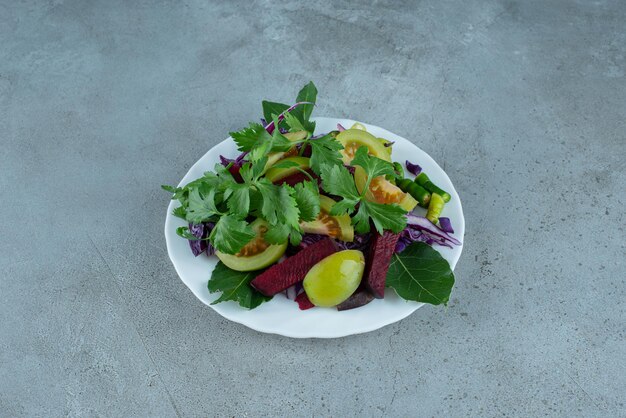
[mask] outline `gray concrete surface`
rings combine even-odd
[[[4,1],[0,1],[0,250],[0,416],[568,416],[626,417],[625,276],[624,206],[626,143],[626,5],[623,1],[375,2],[296,2]],[[168,197],[158,185],[177,182],[198,157],[232,130],[259,116],[261,98],[289,101],[301,85],[313,79],[321,91],[316,115],[351,117],[388,128],[412,140],[444,165],[462,197],[467,223],[466,247],[457,269],[457,284],[449,308],[425,307],[399,323],[365,335],[333,340],[296,340],[261,334],[227,321],[197,301],[177,277],[167,257],[162,230]]]

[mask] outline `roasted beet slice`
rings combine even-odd
[[[298,304],[300,310],[305,310],[313,308],[315,306],[309,299],[306,293],[304,292],[303,292],[297,296],[295,300]]]
[[[357,308],[365,305],[372,301],[374,297],[368,290],[364,289],[360,289],[351,295],[348,299],[337,306],[337,310],[341,311],[346,310]]]
[[[271,267],[251,281],[251,285],[260,292],[267,296],[272,296],[303,280],[305,276],[312,267],[321,260],[337,251],[333,240],[328,237],[302,250],[293,256],[286,259],[282,262]]]
[[[374,234],[371,240],[364,276],[367,289],[371,292],[374,297],[379,298],[384,298],[384,293],[386,277],[390,262],[393,255],[395,247],[400,234],[395,234],[390,231],[384,231],[383,235]]]

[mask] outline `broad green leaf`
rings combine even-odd
[[[316,99],[318,91],[316,87],[312,81],[311,81],[301,89],[298,94],[296,100],[298,102],[305,102],[316,103]],[[306,104],[300,106],[296,108],[298,112],[302,114],[302,121],[307,121],[309,120],[314,107],[314,104]]]
[[[256,291],[249,284],[261,271],[245,272],[241,272],[233,270],[227,267],[220,261],[216,266],[208,283],[208,289],[210,293],[222,292],[221,296],[211,304],[215,304],[226,301],[234,301],[244,308],[253,309],[257,307],[261,304],[272,299],[261,294]]]
[[[404,299],[436,305],[447,304],[455,280],[454,275],[448,263],[436,250],[424,243],[418,242],[410,245],[401,253],[393,255],[386,277],[386,286],[392,288]]]
[[[263,115],[267,123],[271,122],[273,120],[272,115],[278,115],[285,111],[290,106],[282,103],[266,101],[262,101]]]

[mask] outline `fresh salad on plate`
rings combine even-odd
[[[312,81],[301,89],[293,105],[263,101],[263,119],[229,135],[241,154],[223,156],[213,170],[181,187],[162,186],[179,203],[171,214],[184,220],[188,226],[179,227],[176,233],[189,242],[190,250],[195,256],[217,257],[219,261],[211,273],[207,271],[208,292],[221,294],[213,303],[236,301],[242,308],[253,309],[277,296],[294,300],[302,310],[318,307],[346,310],[364,306],[376,298],[384,298],[385,288],[392,288],[402,299],[438,305],[447,303],[454,283],[454,276],[449,264],[436,249],[437,245],[451,247],[460,245],[449,219],[440,215],[452,196],[432,182],[416,161],[406,158],[403,163],[392,160],[393,142],[372,135],[359,123],[346,127],[339,125],[334,131],[315,135],[315,122],[310,119],[318,91]]]

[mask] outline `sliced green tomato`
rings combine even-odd
[[[355,122],[350,129],[358,129],[363,131],[367,131],[366,127],[362,124],[358,122]]]
[[[338,305],[350,297],[358,287],[362,278],[365,266],[365,261],[363,253],[357,250],[345,250],[333,254],[325,258],[312,267],[304,278],[303,286],[309,299],[314,305],[322,307],[330,307]]]
[[[344,164],[350,164],[356,152],[356,150],[362,146],[366,146],[370,152],[368,154],[387,161],[392,161],[388,150],[376,137],[365,131],[357,129],[349,129],[343,131],[337,135],[337,141],[338,139],[345,148],[341,151],[342,157]]]
[[[289,132],[282,135],[292,142],[303,140],[306,139],[309,134],[308,132],[303,130],[304,131]]]
[[[373,179],[370,183],[369,189],[365,196],[367,200],[374,202],[385,204],[391,204],[396,203],[403,209],[408,212],[412,211],[416,207],[418,203],[410,194],[404,192],[398,187],[387,180],[382,175]],[[367,175],[362,167],[357,166],[355,169],[355,183],[360,194],[364,188],[367,181]]]
[[[257,236],[242,248],[243,249],[236,255],[225,254],[216,250],[216,255],[225,265],[233,270],[240,271],[252,271],[264,268],[276,262],[284,253],[287,247],[287,242],[279,245],[269,245],[263,238],[263,234],[268,230],[268,224],[263,220],[259,218],[250,225],[257,233]]]
[[[281,163],[286,162],[291,162],[297,164],[297,166],[286,168],[271,168],[265,172],[265,177],[273,183],[283,179],[299,171],[299,169],[305,170],[309,168],[310,159],[305,157],[301,157],[288,157],[280,160]]]
[[[338,239],[342,241],[351,242],[354,240],[354,228],[351,224],[350,216],[346,214],[338,216],[331,216],[329,213],[336,202],[332,199],[324,195],[320,195],[320,212],[315,220],[301,223],[301,227],[305,233],[309,233],[325,235]]]
[[[268,154],[268,160],[265,167],[265,172],[272,166],[284,158],[297,154],[296,148],[292,148],[292,149],[286,152],[273,152]],[[304,140],[308,135],[308,131],[297,131],[284,134],[282,135],[292,142]]]
[[[382,138],[377,138],[377,139],[385,148],[390,158],[391,158],[392,150],[392,145],[387,146],[386,144],[390,144],[392,142]]]

